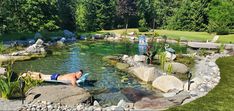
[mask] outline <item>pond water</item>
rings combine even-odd
[[[100,42],[99,42],[81,42],[74,44],[70,45],[69,48],[63,49],[55,50],[55,55],[50,55],[44,58],[39,58],[34,60],[18,62],[14,64],[13,69],[16,73],[29,71],[27,70],[41,72],[46,74],[59,73],[61,74],[74,72],[83,69],[84,72],[90,73],[89,80],[97,80],[91,85],[87,85],[81,86],[94,93],[94,98],[98,100],[102,105],[111,105],[116,104],[119,100],[123,99],[127,101],[130,100],[122,92],[126,91],[125,89],[133,88],[138,89],[145,92],[145,93],[154,95],[155,93],[147,84],[143,84],[139,83],[137,79],[130,75],[120,71],[101,60],[104,56],[118,54],[125,54],[132,55],[138,53],[138,48],[137,44],[125,43]],[[125,78],[125,81],[122,79]]]

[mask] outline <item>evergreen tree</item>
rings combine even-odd
[[[224,1],[216,0],[212,0],[210,7],[209,16],[209,24],[208,28],[209,32],[217,32],[217,34],[228,34],[229,30],[234,28],[234,1],[232,0],[222,0]]]
[[[208,21],[207,15],[208,7],[208,3],[210,3],[206,0],[183,0],[183,3],[180,8],[171,18],[167,26],[168,26],[169,29],[180,30],[198,31],[205,31],[207,27]]]

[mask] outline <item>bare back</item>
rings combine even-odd
[[[81,77],[81,73],[68,73],[70,74],[61,75],[56,79],[59,80],[67,80],[71,81],[72,85],[75,86],[76,86],[76,80],[80,78]]]

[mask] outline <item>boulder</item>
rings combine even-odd
[[[166,52],[166,56],[167,60],[172,61],[176,58],[176,55],[166,51],[165,54]]]
[[[134,109],[139,110],[164,110],[175,105],[176,104],[172,102],[165,98],[159,98],[155,99],[143,98],[143,99],[139,101],[134,104]]]
[[[188,72],[189,68],[185,65],[181,63],[175,62],[170,62],[166,63],[164,68],[166,69],[164,70],[167,70],[170,63],[172,66],[172,72],[175,73],[179,73],[184,74]]]
[[[26,101],[27,103],[40,100],[41,101],[46,101],[54,103],[58,103],[65,104],[71,106],[76,105],[80,103],[84,102],[90,98],[92,96],[84,89],[79,87],[75,87],[66,85],[55,85],[51,86],[49,85],[47,86],[42,86],[36,87],[27,92],[26,97]]]
[[[43,45],[44,41],[40,39],[38,39],[35,44],[37,45],[35,46],[39,46]]]
[[[39,54],[37,53],[41,54],[44,54],[45,52],[44,45],[43,47],[44,41],[40,39],[38,39],[35,44],[32,45],[25,49],[25,52],[28,53],[32,54],[36,53]]]
[[[146,82],[149,82],[155,80],[155,77],[156,79],[159,75],[158,72],[157,72],[155,67],[141,66],[137,67],[135,67],[129,68],[129,72],[133,74],[139,78],[140,79]]]
[[[129,64],[123,63],[118,62],[116,65],[116,67],[120,70],[125,70],[130,67]]]
[[[64,35],[66,38],[70,38],[75,37],[75,34],[72,32],[68,30],[64,30]]]
[[[123,55],[122,59],[123,61],[127,61],[127,60],[129,56],[127,55]]]
[[[183,82],[174,76],[167,75],[165,76],[161,76],[155,79],[153,82],[152,86],[164,92],[169,92],[167,91],[175,89],[179,90],[183,90]]]
[[[6,68],[4,68],[0,67],[0,75],[2,75],[6,73]]]
[[[146,60],[146,56],[142,55],[135,55],[133,58],[134,61],[137,62],[144,62]]]

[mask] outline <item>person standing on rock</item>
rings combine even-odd
[[[49,81],[51,80],[66,81],[70,83],[74,86],[77,86],[76,82],[83,74],[83,70],[79,70],[78,72],[70,73],[61,75],[56,73],[51,75],[47,75],[37,72],[33,72],[29,71],[26,73],[22,74],[22,77],[26,77],[28,76],[35,80]]]

